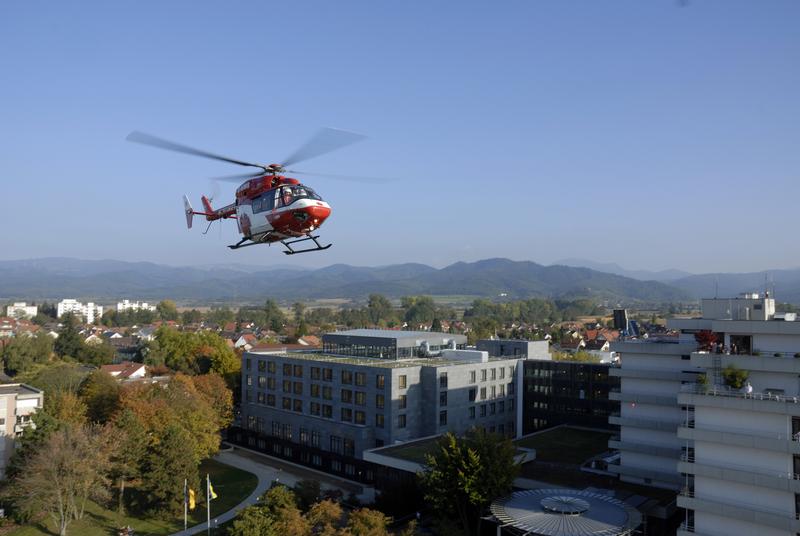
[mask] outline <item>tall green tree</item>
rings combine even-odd
[[[62,326],[58,333],[58,337],[54,343],[54,351],[60,357],[71,357],[77,359],[84,346],[83,339],[78,330],[78,319],[71,313],[67,313],[61,317]]]
[[[160,319],[166,321],[175,321],[179,319],[179,314],[175,302],[171,300],[163,300],[158,303],[156,307],[156,311]]]
[[[24,336],[20,336],[11,340],[11,342],[4,346],[2,352],[3,363],[6,373],[13,376],[31,370],[36,364],[40,364],[48,362],[53,352],[53,339],[42,330],[30,337]]]
[[[118,382],[108,373],[101,370],[95,370],[88,375],[83,381],[79,390],[79,395],[81,399],[86,405],[88,419],[93,422],[106,423],[118,408],[120,403],[120,387]]]
[[[187,431],[176,424],[169,424],[157,442],[153,442],[145,457],[141,477],[141,488],[147,495],[150,510],[157,516],[167,516],[182,512],[184,479],[188,480],[189,486],[193,489],[199,489],[198,465],[200,461],[192,447],[192,441]]]
[[[458,523],[464,534],[477,534],[477,524],[483,512],[492,500],[510,492],[519,468],[514,459],[515,449],[510,440],[475,429],[460,439],[448,432],[441,438],[434,453],[425,457],[427,468],[419,477],[425,498],[439,517]]]

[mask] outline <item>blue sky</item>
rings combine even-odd
[[[631,268],[737,271],[800,266],[797,225],[800,207],[800,1],[689,0],[687,5],[668,0],[505,1],[501,2],[197,2],[3,2],[0,6],[0,259],[12,259],[61,255],[185,264],[238,263],[322,266],[338,262],[366,265],[419,261],[437,266],[498,256],[548,263],[570,256],[612,261]],[[213,190],[206,178],[241,171],[235,167],[125,143],[124,138],[134,128],[242,159],[278,162],[323,125],[367,133],[369,140],[304,164],[303,169],[400,178],[392,184],[369,185],[306,178],[334,209],[321,234],[335,246],[323,253],[286,258],[277,248],[255,247],[231,253],[224,246],[237,238],[233,221],[202,236],[201,229],[185,230],[180,196],[186,192],[197,206],[200,194]],[[222,185],[217,200],[232,198],[234,186]]]

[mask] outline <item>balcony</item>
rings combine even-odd
[[[749,429],[702,424],[696,426],[694,420],[679,427],[677,433],[679,439],[716,443],[756,449],[761,449],[790,454],[800,454],[800,441],[790,434]]]
[[[800,474],[790,472],[774,471],[751,466],[739,465],[726,462],[721,465],[703,460],[697,461],[694,456],[688,453],[683,453],[678,464],[678,471],[683,473],[692,474],[696,476],[704,477],[779,490],[794,493],[800,492]]]
[[[637,418],[625,417],[620,416],[620,412],[612,412],[609,417],[609,423],[615,425],[649,429],[662,431],[675,432],[681,423],[660,420],[654,417]]]
[[[702,496],[696,497],[693,490],[683,488],[679,494],[678,499],[678,506],[686,509],[705,512],[763,526],[767,526],[796,533],[800,531],[800,517],[795,513],[777,509],[773,509],[754,504],[720,498]]]
[[[658,445],[636,441],[622,440],[619,435],[614,435],[609,440],[607,447],[623,451],[635,452],[665,457],[675,459],[679,457],[681,451],[681,447],[666,447],[662,445]]]
[[[682,384],[678,398],[678,403],[682,405],[715,407],[727,409],[784,414],[792,416],[800,416],[800,397],[782,394],[768,391],[760,392],[746,392],[722,386],[711,386],[694,383]]]
[[[673,407],[677,405],[677,395],[668,396],[666,395],[658,395],[646,393],[638,393],[624,392],[617,388],[612,388],[609,392],[609,400],[624,402],[629,402],[643,404],[663,405]]]
[[[609,368],[609,376],[614,376],[622,378],[628,378],[645,379],[669,381],[692,381],[696,379],[697,373],[686,372],[666,369],[633,369],[625,366],[616,368]]]
[[[752,371],[767,371],[800,374],[800,352],[790,352],[763,350],[756,350],[749,353],[732,354],[728,353],[716,353],[705,351],[699,351],[691,353],[691,364],[697,366],[707,368],[713,367],[715,359],[719,359],[722,366],[733,365],[739,368]]]

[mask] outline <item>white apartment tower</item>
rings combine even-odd
[[[613,349],[621,353],[621,367],[612,373],[621,376],[621,391],[613,395],[621,401],[621,414],[609,419],[621,426],[620,436],[609,443],[620,450],[620,463],[615,469],[623,480],[679,489],[678,505],[686,510],[686,521],[677,534],[713,536],[796,536],[800,531],[800,323],[793,314],[776,314],[774,298],[748,293],[736,299],[703,299],[701,318],[668,320],[668,326],[681,332],[676,341],[626,341],[615,344]],[[715,341],[701,349],[694,336],[701,331],[715,334]]]
[[[138,302],[140,301],[132,302],[128,299],[124,299],[116,304],[116,310],[118,313],[130,310],[133,311],[137,311],[142,310],[154,312],[158,309],[156,305],[151,305],[146,302]]]
[[[84,305],[84,304],[74,299],[64,299],[57,304],[57,317],[61,318],[64,314],[71,313],[81,317],[85,322],[90,324],[101,317],[103,313],[103,307],[90,302]]]
[[[34,317],[38,314],[38,307],[35,305],[29,305],[25,302],[16,302],[12,305],[8,305],[6,309],[6,316],[17,319],[30,319]]]

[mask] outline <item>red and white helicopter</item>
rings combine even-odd
[[[282,173],[304,174],[348,180],[363,181],[380,181],[372,178],[314,173],[285,169],[290,165],[313,158],[362,140],[364,136],[350,132],[325,128],[280,164],[259,164],[226,157],[173,142],[137,131],[128,135],[127,140],[160,148],[244,166],[259,168],[259,172],[214,179],[228,181],[245,181],[237,188],[235,202],[214,210],[209,197],[201,196],[204,211],[195,211],[185,194],[183,198],[187,225],[191,229],[194,215],[204,216],[208,222],[230,218],[236,219],[242,237],[240,241],[227,247],[233,249],[260,244],[279,242],[284,246],[286,255],[328,249],[332,244],[323,246],[318,241],[319,235],[313,234],[331,214],[331,207],[311,188],[302,184],[296,179],[285,176]],[[313,241],[314,247],[297,250],[291,246],[304,241]]]

